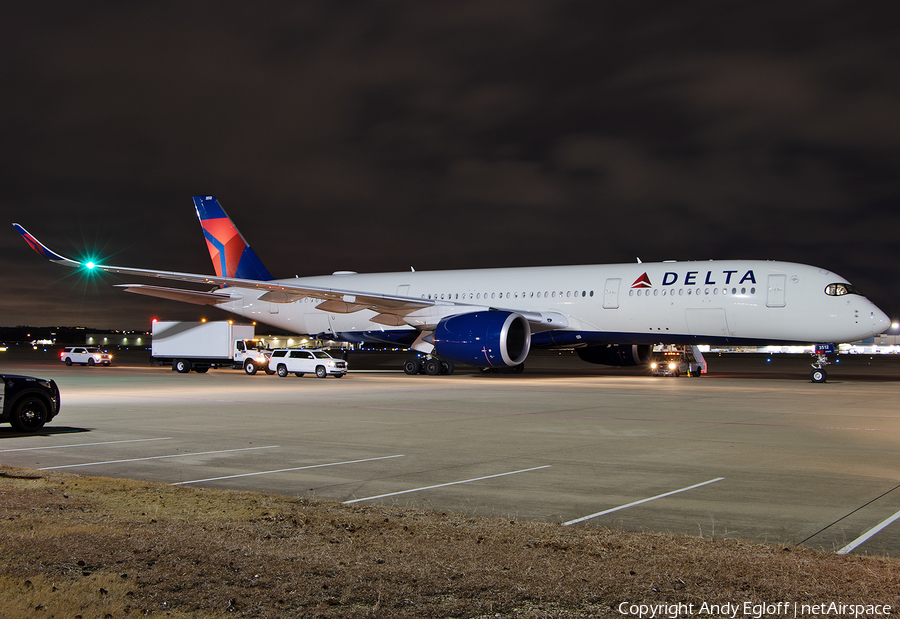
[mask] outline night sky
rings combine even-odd
[[[16,221],[56,251],[77,259],[89,253],[108,265],[213,273],[190,196],[215,195],[276,278],[354,270],[362,272],[670,260],[771,259],[813,264],[844,275],[896,320],[900,315],[900,42],[892,2],[637,2],[536,0],[452,2],[322,2],[15,3],[0,20],[0,158],[0,286],[0,325],[80,325],[97,328],[146,329],[152,316],[168,319],[224,318],[219,310],[126,294],[109,285],[147,280],[106,276],[91,280],[36,256],[9,225]]]

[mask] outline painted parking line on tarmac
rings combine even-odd
[[[390,456],[378,457],[356,460],[321,464],[267,471],[255,472],[195,480],[171,483],[171,485],[181,485],[246,477],[271,474],[295,471],[335,466],[360,463],[396,458],[405,457],[402,455],[394,455]]]
[[[854,540],[849,544],[837,551],[837,554],[846,554],[852,551],[891,524],[900,518],[900,512],[897,512],[892,516],[877,525],[865,533]]]
[[[351,504],[359,502],[378,499],[405,494],[439,488],[479,481],[543,469],[550,468],[551,464],[543,466],[486,476],[482,477],[440,484],[401,491],[363,498],[345,501],[342,504]]]
[[[0,450],[0,453],[53,449],[70,448],[90,446],[112,445],[119,444],[165,440],[172,440],[172,437],[163,437],[159,438],[137,439],[130,440],[114,441],[79,444],[63,445],[9,449]]]
[[[658,499],[687,491],[720,481],[724,479],[720,477],[687,487],[658,495],[606,510],[563,523],[563,526],[569,526],[611,513],[622,510]]]
[[[124,463],[162,459],[209,455],[267,449],[276,448],[280,446],[262,446],[264,447],[245,448],[204,452],[167,455],[139,458],[76,464],[65,465],[41,468],[36,470],[51,470],[82,467],[99,465]]]

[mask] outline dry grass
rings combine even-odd
[[[900,560],[847,556],[727,540],[717,541],[685,536],[632,533],[589,526],[576,527],[472,517],[384,507],[342,506],[337,503],[251,493],[188,489],[160,484],[0,467],[0,614],[9,619],[40,617],[122,617],[143,614],[178,617],[551,617],[618,616],[619,602],[642,603],[807,602],[881,603],[900,608]]]

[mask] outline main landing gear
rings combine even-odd
[[[455,367],[452,361],[444,361],[432,356],[432,357],[421,358],[417,357],[411,358],[406,361],[403,366],[404,372],[409,375],[424,374],[433,376],[438,375],[448,375],[453,374]]]
[[[411,358],[405,361],[403,365],[404,372],[408,375],[424,374],[433,376],[438,375],[448,375],[453,374],[455,367],[453,362],[439,359],[436,357],[431,356],[423,358],[417,357]],[[505,374],[521,374],[525,368],[524,363],[515,366],[495,368],[489,367],[479,367],[478,369],[484,374],[498,373]]]

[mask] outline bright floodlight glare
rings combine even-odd
[[[896,329],[900,328],[900,322],[893,322],[891,326],[892,329]]]
[[[87,262],[85,265],[88,270],[92,269],[95,267],[95,263],[93,262]]]

